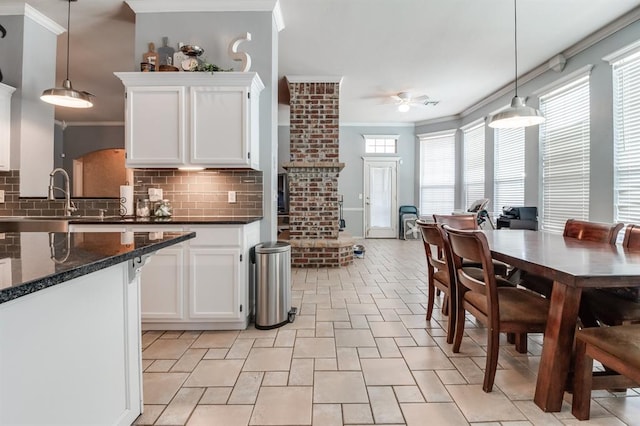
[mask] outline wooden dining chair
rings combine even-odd
[[[640,387],[640,324],[617,326],[580,329],[576,334],[576,344],[574,368],[572,414],[579,420],[588,420],[590,416],[591,391],[596,389],[625,388]],[[597,376],[592,373],[594,359],[612,368],[617,374],[612,375],[609,371]]]
[[[466,230],[475,230],[480,229],[478,224],[477,213],[472,213],[470,214],[443,215],[433,214],[434,221],[438,224],[447,225],[455,229]],[[507,277],[509,268],[507,264],[493,259],[494,273],[503,277]],[[471,266],[480,267],[480,264],[474,264],[465,259],[464,262],[466,266]]]
[[[499,333],[513,333],[516,337],[516,349],[523,354],[527,352],[527,333],[544,332],[549,308],[549,301],[530,291],[508,286],[498,286],[486,237],[481,231],[456,230],[444,224],[443,228],[447,233],[454,264],[457,305],[456,325],[453,349],[454,354],[459,352],[464,332],[465,313],[469,312],[487,327],[488,343],[486,365],[483,386],[485,392],[492,392],[497,365],[499,350]],[[482,275],[480,279],[469,271],[475,268],[466,268],[460,260],[463,258],[482,264]]]
[[[640,288],[634,287],[598,289],[583,290],[580,314],[584,326],[598,326],[598,323],[611,326],[627,324],[640,323]],[[626,229],[622,245],[627,251],[635,251],[640,252],[640,226],[629,224]]]
[[[609,224],[579,220],[574,219],[570,219],[565,222],[563,237],[578,239],[577,240],[612,244],[613,246],[616,242],[617,236],[620,230],[624,225],[621,223]],[[552,280],[538,275],[521,271],[520,285],[543,295],[548,298],[550,297],[553,284]]]
[[[421,231],[426,256],[428,277],[427,283],[428,287],[428,298],[427,305],[426,320],[430,321],[432,317],[434,302],[436,295],[436,289],[442,291],[444,295],[442,309],[442,313],[449,316],[447,331],[447,343],[452,343],[455,329],[455,286],[451,285],[450,277],[453,276],[453,265],[450,250],[443,231],[439,225],[418,220],[416,223]],[[433,253],[431,249],[432,245],[437,248],[437,252]]]

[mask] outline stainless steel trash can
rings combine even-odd
[[[294,320],[297,309],[291,307],[291,245],[283,242],[267,242],[259,244],[255,248],[256,269],[255,284],[255,328],[260,329],[270,329],[279,327]]]

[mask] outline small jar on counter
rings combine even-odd
[[[139,199],[137,200],[136,209],[136,216],[141,217],[150,217],[151,209],[151,207],[149,199],[145,199],[143,200]]]
[[[154,212],[155,217],[170,217],[172,214],[172,207],[170,202],[167,198],[163,200],[158,202],[155,207],[155,214]]]

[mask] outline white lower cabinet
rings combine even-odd
[[[156,232],[196,231],[196,237],[181,244],[157,251],[141,272],[141,304],[142,326],[143,330],[220,330],[245,329],[249,319],[249,275],[250,268],[249,249],[259,243],[259,221],[245,225],[131,225],[123,229],[122,225],[71,225],[70,231],[83,232]]]

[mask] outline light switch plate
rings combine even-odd
[[[5,203],[5,192],[4,190],[0,190],[0,203]]]
[[[231,203],[236,203],[236,191],[228,191],[228,202]]]

